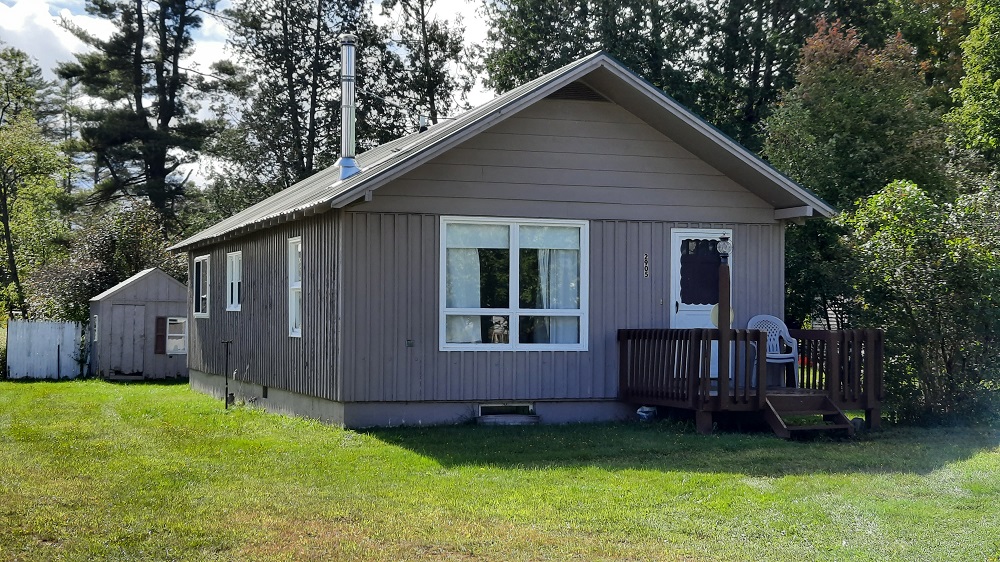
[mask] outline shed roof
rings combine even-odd
[[[90,302],[100,301],[114,295],[128,287],[136,283],[144,281],[161,276],[167,279],[178,286],[184,291],[187,292],[187,287],[159,268],[154,267],[143,270],[136,274],[91,298]]]
[[[814,212],[829,217],[836,211],[817,196],[787,177],[604,52],[596,52],[503,94],[484,104],[420,133],[414,133],[386,143],[357,156],[357,162],[362,171],[344,180],[340,179],[338,166],[331,166],[171,247],[177,251],[195,248],[346,205],[573,82],[579,81],[621,106],[775,207],[777,218],[811,216]]]

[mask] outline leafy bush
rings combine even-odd
[[[186,264],[183,257],[172,256],[166,251],[167,243],[159,214],[146,202],[131,200],[125,204],[101,216],[76,233],[67,258],[38,269],[28,282],[29,303],[32,316],[59,320],[87,322],[89,318],[89,299],[133,275],[149,267],[159,267],[183,282],[186,278]]]
[[[1000,375],[1000,193],[996,188],[959,198],[954,204],[938,204],[912,182],[894,182],[878,193],[861,201],[852,213],[841,217],[842,223],[854,229],[847,239],[862,265],[855,280],[861,302],[860,321],[868,325],[882,327],[886,332],[886,384],[888,409],[903,421],[969,421],[993,415]]]

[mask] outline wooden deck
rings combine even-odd
[[[878,330],[846,330],[842,331],[790,330],[799,347],[799,380],[797,386],[790,370],[775,374],[776,367],[757,360],[757,349],[765,349],[765,334],[756,330],[729,330],[728,355],[719,355],[720,330],[708,329],[672,329],[628,330],[618,332],[620,371],[620,399],[637,404],[695,411],[699,432],[711,432],[714,414],[722,412],[739,412],[763,418],[779,436],[786,437],[806,431],[835,430],[853,434],[854,429],[843,410],[863,410],[868,428],[878,428],[883,388],[883,333]],[[820,419],[820,423],[795,424],[788,421],[795,418]],[[730,372],[729,377],[718,377],[719,365]]]

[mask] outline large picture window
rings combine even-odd
[[[209,317],[209,312],[210,296],[209,292],[210,286],[209,259],[208,255],[196,257],[193,263],[193,312],[196,317]]]
[[[444,217],[442,221],[442,269],[440,337],[441,349],[550,349],[585,350],[587,343],[587,249],[588,231],[586,222],[577,221],[491,219]]]

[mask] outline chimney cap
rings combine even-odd
[[[339,36],[339,41],[340,39],[341,44],[350,44],[352,45],[356,43],[358,38],[355,34],[349,33],[344,33]]]

